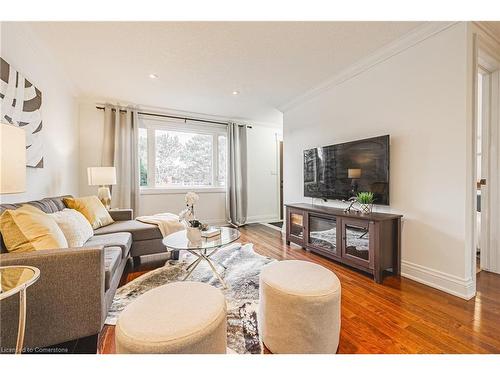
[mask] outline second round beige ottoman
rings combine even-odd
[[[314,263],[295,260],[290,260],[271,263],[263,268],[260,277],[259,329],[263,342],[271,352],[279,354],[293,353],[297,354],[316,353],[336,353],[338,347],[340,330],[340,309],[341,287],[339,279],[334,273],[323,267]]]
[[[176,282],[159,287],[147,292],[128,305],[120,315],[116,327],[115,335],[116,353],[156,353],[199,354],[226,354],[227,331],[226,326],[227,317],[225,297],[220,290],[207,284],[198,282]]]

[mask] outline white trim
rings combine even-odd
[[[465,279],[433,269],[407,261],[403,260],[401,266],[401,275],[405,277],[434,288],[467,300],[471,299],[475,294],[475,287],[473,279]]]
[[[262,225],[275,230],[281,233],[282,234],[282,238],[285,233],[283,229],[284,224],[282,227],[283,228],[280,228],[269,223],[259,223]]]
[[[235,122],[239,124],[244,124],[254,126],[260,126],[270,128],[282,129],[282,121],[278,123],[272,122],[268,122],[256,121],[249,118],[241,117],[236,117],[220,115],[215,115],[199,112],[186,111],[170,108],[151,106],[136,104],[124,101],[118,102],[112,98],[104,99],[90,96],[88,97],[82,97],[79,101],[94,103],[99,106],[103,106],[107,103],[116,103],[116,105],[125,107],[132,104],[138,112],[151,112],[156,114],[182,117],[195,118],[203,120],[226,122]]]
[[[479,21],[473,21],[473,24],[478,28],[485,34],[490,38],[494,40],[498,43],[500,43],[500,38],[488,25],[483,22]]]
[[[279,221],[279,214],[278,216],[274,215],[258,215],[254,216],[251,216],[247,217],[246,225],[247,224],[259,223],[263,223]]]
[[[428,22],[423,25],[416,28],[395,41],[383,47],[352,65],[320,84],[279,107],[282,112],[288,111],[302,103],[309,100],[342,83],[366,71],[390,58],[443,31],[458,23],[459,22]]]
[[[205,193],[226,193],[226,187],[194,187],[172,188],[148,188],[144,187],[140,189],[140,195],[152,195],[175,194],[184,194],[188,192]]]
[[[214,219],[201,219],[202,222],[212,226],[227,226],[228,224],[228,222],[224,219],[216,218],[212,218]]]

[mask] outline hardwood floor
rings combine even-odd
[[[294,245],[287,246],[277,230],[258,224],[242,227],[240,243],[254,243],[254,250],[260,254],[278,259],[298,259],[311,261],[323,265],[336,273],[342,283],[342,298],[341,302],[342,314],[339,353],[500,353],[500,276],[483,271],[477,275],[477,296],[467,301],[407,279],[393,276],[386,277],[382,285],[376,283],[368,276],[319,256],[308,252]],[[122,284],[130,281],[148,271],[163,265],[166,260],[161,256],[153,256],[134,269],[126,270],[122,279]],[[100,353],[114,353],[114,326],[105,326],[100,336],[99,345]]]

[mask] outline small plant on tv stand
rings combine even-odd
[[[363,214],[371,214],[373,205],[374,201],[374,194],[371,192],[359,192],[356,197],[357,202],[360,204],[360,209]]]

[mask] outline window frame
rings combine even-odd
[[[170,194],[184,194],[190,191],[207,193],[226,192],[227,188],[227,178],[228,166],[226,157],[226,184],[223,186],[218,186],[219,174],[219,170],[218,166],[219,162],[219,150],[218,137],[222,135],[226,137],[226,155],[228,154],[227,125],[221,125],[206,123],[199,124],[188,120],[165,119],[154,118],[151,116],[139,116],[139,129],[146,129],[147,135],[147,186],[140,186],[140,194],[145,195]],[[156,136],[155,134],[157,130],[172,131],[212,136],[212,180],[210,185],[206,186],[181,186],[175,187],[161,186],[155,187],[156,167]]]

